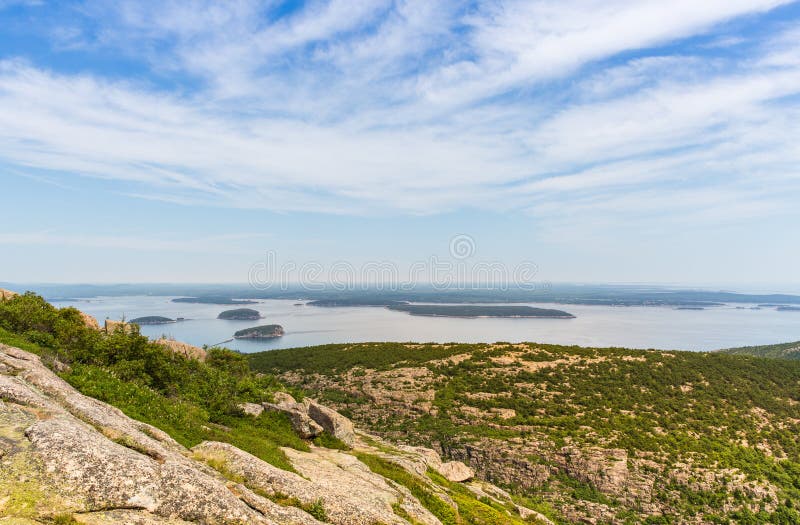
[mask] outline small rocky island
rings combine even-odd
[[[130,323],[141,325],[154,325],[167,324],[176,322],[176,320],[161,316],[145,316],[130,320]]]
[[[234,338],[239,339],[270,339],[280,337],[284,335],[284,328],[280,325],[273,324],[271,325],[265,325],[248,328],[234,332]]]
[[[261,314],[256,310],[248,308],[238,308],[240,309],[227,310],[220,313],[217,318],[225,320],[257,320],[262,318]]]

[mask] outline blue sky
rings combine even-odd
[[[0,282],[244,282],[250,265],[272,249],[284,260],[321,262],[387,260],[402,266],[447,251],[451,236],[465,233],[476,239],[476,260],[535,261],[542,280],[563,281],[799,284],[800,245],[800,3],[777,0],[572,1],[403,1],[57,2],[0,0],[0,165],[2,213],[0,224]]]

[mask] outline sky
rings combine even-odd
[[[246,282],[250,269],[272,251],[281,262],[358,265],[385,260],[404,268],[433,256],[448,258],[453,237],[468,236],[471,261],[534,262],[543,281],[799,285],[800,245],[800,2],[777,0],[500,0],[196,1],[0,1],[0,282]]]

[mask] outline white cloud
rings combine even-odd
[[[742,15],[757,14],[784,3],[778,0],[644,1],[488,2],[466,13],[445,2],[363,0],[358,2],[313,2],[293,15],[270,23],[261,16],[274,6],[256,2],[142,3],[102,4],[86,7],[86,14],[105,24],[93,40],[84,35],[83,48],[101,45],[144,59],[161,74],[201,80],[201,88],[167,89],[150,82],[109,80],[98,74],[57,73],[17,59],[0,63],[0,158],[9,165],[123,181],[122,192],[175,202],[200,202],[226,206],[359,214],[390,211],[425,213],[468,207],[531,209],[539,217],[556,208],[581,216],[594,210],[606,213],[656,194],[678,199],[691,194],[715,207],[714,192],[736,201],[738,210],[782,209],[782,202],[797,189],[798,104],[775,102],[800,93],[800,61],[793,28],[758,47],[747,43],[747,56],[710,59],[689,49],[680,54],[656,53],[606,65],[600,62],[620,54],[711,32],[716,25]],[[774,189],[747,203],[750,186],[762,180],[773,180]],[[680,211],[663,197],[652,206]],[[590,73],[575,74],[590,63]],[[707,220],[725,219],[722,211]]]

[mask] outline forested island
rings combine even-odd
[[[229,297],[213,296],[203,296],[201,297],[181,297],[172,299],[172,302],[181,303],[204,304],[233,305],[256,304],[258,301],[245,299],[233,299]]]
[[[407,312],[412,315],[440,317],[452,317],[475,318],[483,317],[502,318],[574,318],[575,316],[567,312],[554,309],[546,309],[527,306],[458,304],[454,305],[430,304],[411,304],[405,301],[388,300],[376,298],[343,298],[339,299],[329,299],[312,301],[306,304],[313,306],[326,307],[386,307],[391,310]]]
[[[576,317],[568,312],[554,309],[545,309],[526,306],[448,305],[428,305],[406,304],[397,304],[387,307],[391,310],[403,311],[413,315],[423,316],[476,318],[480,317],[529,318],[558,318],[569,319]]]
[[[262,318],[261,314],[256,310],[247,308],[241,308],[221,312],[217,317],[218,319],[229,320],[257,320]]]
[[[269,325],[265,325],[247,328],[234,333],[234,338],[239,339],[270,339],[283,336],[285,332],[281,325],[273,324]]]
[[[177,322],[173,319],[161,316],[143,316],[130,320],[130,322],[140,325],[152,325],[167,324]]]
[[[367,297],[363,298],[354,297],[352,298],[326,299],[315,300],[306,303],[311,306],[328,307],[348,307],[371,306],[383,307],[397,305],[403,305],[408,303],[405,301],[401,301]]]

